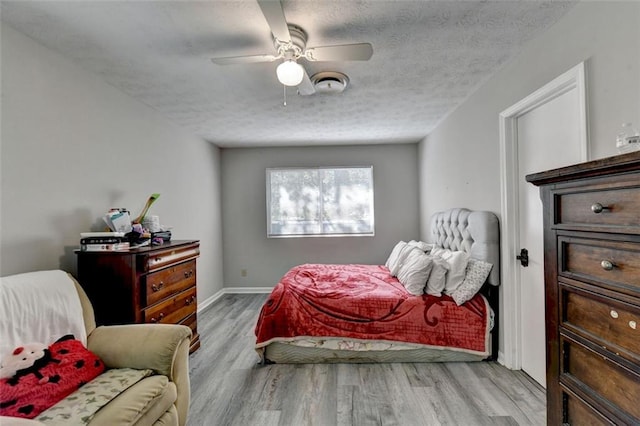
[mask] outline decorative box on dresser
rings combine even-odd
[[[609,424],[623,425],[640,424],[640,151],[530,175],[525,178],[540,188],[544,211],[544,227],[547,357],[547,417],[549,425],[569,424],[574,425]]]
[[[136,323],[162,323],[187,325],[192,329],[193,335],[190,348],[191,353],[200,347],[199,335],[197,331],[196,260],[200,253],[198,241],[188,240],[167,242],[163,245],[142,247],[125,251],[103,252],[76,251],[77,261],[78,280],[90,299],[94,308],[97,325],[106,325]]]

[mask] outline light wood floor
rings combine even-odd
[[[334,426],[341,425],[365,426],[372,425],[545,425],[545,398],[543,389],[522,372],[509,370],[493,362],[413,364],[361,364],[259,365],[253,346],[255,339],[253,332],[259,310],[267,295],[227,295],[198,316],[198,325],[203,346],[190,357],[191,397],[189,425],[295,426],[310,425]]]

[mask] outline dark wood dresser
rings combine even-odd
[[[640,151],[526,176],[527,181],[539,186],[544,208],[544,230],[547,354],[547,417],[549,425],[591,425],[610,424],[623,425],[640,424]]]
[[[136,323],[156,323],[181,324],[189,326],[193,333],[190,352],[194,351],[201,345],[197,329],[196,260],[200,253],[198,241],[188,241],[173,241],[157,246],[139,248],[126,251],[104,252],[87,252],[77,251],[77,263],[78,280],[86,292],[93,305],[98,325],[106,325]]]

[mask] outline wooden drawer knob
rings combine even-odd
[[[161,312],[156,320],[155,316],[154,318],[153,316],[150,320],[152,323],[156,323],[162,320],[164,317],[165,316],[164,313]]]
[[[599,203],[593,203],[591,207],[591,211],[596,214],[598,214],[605,210],[610,210],[610,208]]]
[[[190,298],[185,300],[185,305],[190,305],[196,301],[196,298],[197,297],[193,296]]]
[[[154,292],[156,292],[163,288],[164,287],[164,283],[162,281],[157,285],[153,284],[151,287]]]
[[[615,264],[608,260],[602,260],[601,262],[601,266],[604,270],[609,271],[611,271],[615,266]]]

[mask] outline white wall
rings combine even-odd
[[[222,149],[222,190],[224,275],[225,287],[273,287],[284,273],[293,266],[304,263],[340,263],[383,264],[397,240],[417,239],[419,231],[418,199],[417,143],[393,146],[385,145],[330,147]],[[265,169],[269,167],[304,166],[349,166],[373,165],[375,214],[375,237],[355,237],[267,239],[266,234],[266,194]],[[247,277],[241,277],[241,269],[247,269]]]
[[[580,2],[549,30],[526,45],[519,55],[505,66],[435,129],[419,146],[421,217],[430,217],[433,212],[457,206],[488,210],[500,214],[499,139],[498,114],[582,61],[586,61],[591,159],[616,155],[615,137],[622,122],[631,121],[640,127],[640,2],[609,2]],[[421,236],[429,235],[429,221],[422,221]]]
[[[1,253],[0,274],[5,275],[42,269],[62,269],[75,273],[76,261],[73,251],[78,246],[79,232],[103,228],[99,218],[111,207],[126,207],[134,214],[139,213],[151,192],[162,194],[149,212],[159,216],[163,224],[173,226],[173,239],[200,239],[201,256],[198,262],[198,297],[202,301],[222,289],[220,186],[220,154],[218,148],[169,123],[156,112],[103,82],[99,77],[84,71],[59,55],[3,24],[2,29],[2,48],[1,215]]]
[[[437,211],[452,207],[464,206],[472,209],[492,211],[501,216],[499,140],[498,115],[503,111],[582,61],[586,61],[590,144],[591,159],[616,155],[615,138],[621,123],[630,121],[640,126],[640,2],[580,2],[550,29],[524,47],[520,54],[508,63],[437,127],[419,146],[420,192],[420,217],[427,218]],[[430,234],[429,221],[421,221],[421,234],[424,239]],[[504,350],[502,345],[505,326],[501,324],[500,351]]]

